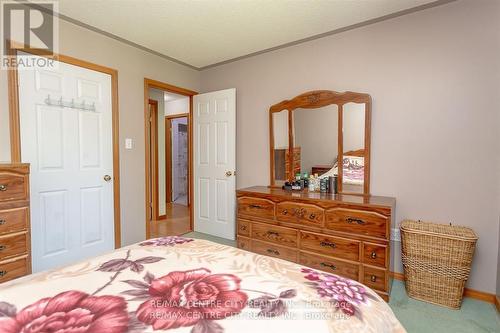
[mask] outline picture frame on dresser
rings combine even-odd
[[[23,163],[14,163],[10,164],[0,164],[0,283],[8,281],[31,273],[31,240],[30,217],[30,191],[29,178],[30,168],[29,164]]]

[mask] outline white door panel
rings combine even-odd
[[[59,62],[58,70],[29,70],[19,71],[19,90],[21,141],[21,162],[31,163],[31,210],[33,271],[37,272],[94,256],[114,249],[114,239],[113,184],[104,180],[105,175],[113,176],[112,112],[111,101],[111,77],[106,74]],[[62,98],[64,102],[74,101],[76,106],[84,102],[88,106],[95,105],[95,111],[85,110],[76,108],[46,105],[45,100],[50,96],[51,100],[56,101]]]
[[[236,125],[236,89],[229,89],[194,96],[194,119],[193,123],[194,133],[194,195],[195,199],[194,220],[195,231],[201,232],[229,239],[235,239],[235,191],[236,183],[234,174],[236,161],[235,157]]]

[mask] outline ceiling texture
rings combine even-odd
[[[419,0],[217,0],[59,0],[59,11],[61,18],[118,39],[133,45],[197,69],[202,69],[233,60],[341,31],[445,3],[450,1]]]

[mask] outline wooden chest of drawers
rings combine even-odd
[[[30,221],[29,198],[29,164],[0,164],[0,283],[20,277],[27,274],[31,273]]]
[[[299,263],[320,270],[336,274],[359,281],[373,289],[388,301],[390,293],[390,229],[393,222],[395,198],[368,196],[337,195],[303,192],[290,192],[275,188],[261,187],[252,187],[237,191],[238,214],[237,221],[237,247],[250,251]]]

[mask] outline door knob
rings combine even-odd
[[[233,174],[232,173],[231,171],[226,171],[225,175],[227,176],[225,177],[229,177]]]
[[[110,182],[112,178],[110,177],[112,176],[106,175],[102,178],[107,182]]]
[[[7,189],[7,185],[1,184],[0,185],[0,191],[6,191]]]

